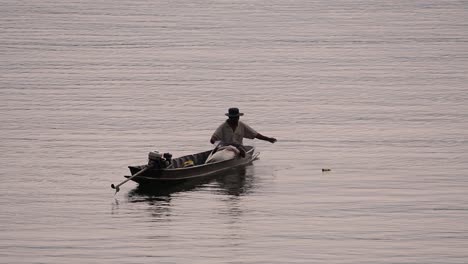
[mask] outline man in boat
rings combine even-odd
[[[229,117],[229,118],[216,129],[211,138],[210,142],[213,144],[217,141],[221,141],[223,144],[227,144],[238,145],[242,146],[243,142],[243,138],[253,139],[257,138],[258,139],[267,141],[274,144],[277,140],[276,138],[270,137],[265,136],[259,133],[249,126],[243,122],[239,121],[240,116],[243,116],[244,114],[239,112],[239,108],[229,108],[228,113],[224,114]]]
[[[227,160],[231,159],[238,155],[245,158],[246,152],[243,146],[243,138],[255,139],[255,138],[273,143],[277,141],[275,138],[265,136],[259,133],[249,126],[238,119],[244,114],[240,113],[238,108],[229,108],[228,113],[224,114],[229,117],[229,118],[218,127],[213,134],[210,141],[213,145],[217,141],[221,141],[219,143],[207,159],[205,163]]]

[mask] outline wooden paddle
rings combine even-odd
[[[130,177],[123,181],[117,185],[111,184],[111,188],[116,190],[116,193],[119,192],[120,188],[119,187],[130,180],[131,180],[137,176],[141,175],[141,174],[147,170],[147,167],[139,171]]]

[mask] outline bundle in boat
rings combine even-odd
[[[210,155],[207,159],[205,163],[210,163],[228,160],[233,159],[241,154],[240,150],[237,147],[230,145],[226,146],[224,146],[219,148],[216,152]]]

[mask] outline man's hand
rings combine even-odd
[[[267,140],[271,143],[274,143],[278,140],[275,138],[270,138]]]

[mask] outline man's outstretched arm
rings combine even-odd
[[[258,132],[255,138],[262,140],[267,141],[271,143],[275,143],[277,140],[276,138],[270,137],[265,136],[259,133]]]

